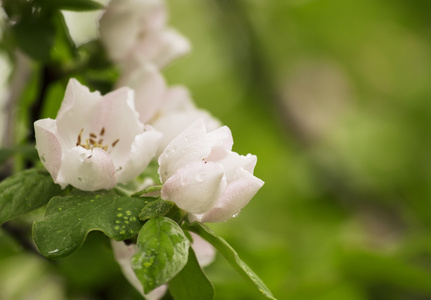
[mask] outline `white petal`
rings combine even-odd
[[[102,102],[100,103],[98,112],[90,122],[93,132],[98,132],[105,127],[104,144],[108,145],[108,151],[117,168],[125,163],[125,162],[129,157],[132,143],[134,142],[136,135],[141,134],[145,126],[138,120],[138,115],[134,108],[133,97],[133,90],[126,88],[121,88],[110,93],[104,96]],[[118,141],[113,147],[113,145],[118,139]]]
[[[175,111],[176,112],[191,109],[196,109],[194,104],[191,98],[190,93],[186,87],[182,86],[173,86],[166,90],[164,95],[165,99],[163,105],[161,109],[163,113],[171,111]]]
[[[88,88],[82,85],[76,79],[71,79],[67,86],[64,98],[56,119],[58,134],[61,138],[62,142],[66,148],[72,148],[76,144],[78,135],[84,124],[89,124],[90,122],[98,112],[98,107],[102,99],[102,97],[99,92],[90,92]],[[83,135],[87,136],[93,128],[87,128]]]
[[[40,158],[43,164],[50,174],[55,182],[62,163],[62,148],[60,142],[56,136],[57,128],[55,120],[49,119],[43,119],[37,121],[34,123],[36,139],[36,147]],[[66,185],[62,185],[63,189]]]
[[[172,29],[167,29],[160,32],[151,32],[140,41],[132,51],[132,56],[137,58],[142,63],[154,63],[157,67],[162,68],[175,59],[187,54],[191,50],[190,44],[184,36]]]
[[[223,170],[222,166],[216,163],[212,162],[205,163],[200,161],[188,165],[180,169],[164,183],[161,192],[162,199],[175,202],[177,206],[193,214],[201,214],[206,212],[214,206],[218,199],[222,191],[225,187],[226,183],[223,177]]]
[[[223,165],[228,183],[237,179],[243,176],[243,170],[247,171],[248,173],[252,174],[258,158],[254,155],[249,154],[245,156],[240,155],[235,152],[230,152],[227,156],[217,162]]]
[[[148,31],[160,30],[164,26],[166,19],[166,10],[163,1],[142,1],[112,0],[100,21],[100,33],[101,39],[104,44],[109,55],[114,61],[121,61],[127,59],[130,52],[140,38],[140,35],[144,34]]]
[[[227,185],[222,194],[217,204],[208,213],[204,214],[200,220],[202,222],[223,222],[238,214],[243,207],[248,204],[248,203],[262,186],[263,186],[264,182],[258,178],[255,177],[243,169],[243,177]]]
[[[146,167],[155,155],[157,148],[158,150],[159,143],[162,137],[162,134],[151,127],[152,126],[147,125],[146,130],[142,133],[136,136],[134,141],[131,147],[130,153],[128,158],[120,168],[121,168],[117,173],[117,179],[119,183],[126,183],[131,180],[138,176]],[[119,168],[117,165],[117,169]]]
[[[190,232],[191,235],[193,239],[193,242],[191,246],[193,249],[196,255],[198,262],[201,267],[203,267],[207,266],[213,262],[216,254],[215,249],[211,244],[198,235],[192,232]]]
[[[92,150],[87,150],[79,146],[73,148],[64,154],[64,158],[58,178],[60,184],[70,184],[79,189],[86,191],[93,191],[103,189],[111,189],[116,185],[115,170],[114,164],[108,153],[99,148],[95,148]]]
[[[159,164],[159,173],[161,181],[164,182],[179,169],[192,162],[201,161],[209,155],[211,151],[210,145],[203,120],[199,119],[187,128],[171,141],[162,154],[160,155],[158,160]]]
[[[135,91],[135,108],[139,114],[139,119],[143,124],[147,124],[149,120],[153,117],[163,104],[164,97],[166,90],[166,84],[162,75],[153,67],[149,65],[141,66],[125,73],[122,76],[116,86],[127,86],[131,88]]]
[[[135,274],[132,267],[131,260],[133,256],[137,253],[137,247],[135,244],[127,245],[124,242],[111,240],[111,243],[114,254],[116,260],[120,266],[123,273],[127,280],[148,300],[156,300],[161,299],[166,292],[168,286],[163,285],[155,289],[148,294],[144,294],[142,285]]]
[[[230,129],[226,126],[224,126],[219,128],[208,133],[208,137],[210,141],[212,149],[211,153],[206,160],[211,161],[217,161],[222,159],[226,157],[232,148],[233,142],[232,135]]]

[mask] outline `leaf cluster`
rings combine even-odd
[[[131,264],[146,293],[164,284],[168,284],[171,295],[176,299],[214,299],[214,288],[202,270],[191,247],[192,240],[189,231],[194,232],[212,244],[242,276],[254,286],[261,295],[268,299],[275,299],[261,280],[239,257],[229,244],[204,225],[196,222],[192,223],[185,221],[186,214],[173,203],[154,197],[145,197],[146,193],[155,193],[162,187],[154,186],[129,196],[123,191],[116,189],[108,191],[86,192],[71,188],[63,190],[53,182],[49,174],[44,169],[35,168],[20,172],[0,182],[0,225],[16,217],[46,205],[45,218],[33,223],[33,240],[39,252],[49,259],[58,259],[72,254],[82,246],[90,232],[99,231],[109,238],[118,241],[136,242],[138,250],[132,259]]]

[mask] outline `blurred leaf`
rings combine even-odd
[[[27,158],[31,160],[36,160],[38,157],[37,152],[34,145],[32,144],[30,145],[23,145],[7,148],[0,148],[0,165],[4,163],[8,158],[16,154],[20,154]]]
[[[19,48],[28,55],[35,60],[45,62],[49,61],[51,49],[54,43],[56,28],[49,15],[41,14],[39,15],[23,16],[12,28],[12,33]]]
[[[192,248],[190,246],[189,251],[188,260],[186,265],[173,279],[169,281],[169,290],[170,292],[176,300],[201,299],[214,299],[214,287],[208,279],[202,270],[198,262],[195,254]]]
[[[413,291],[425,293],[429,296],[431,293],[431,273],[425,269],[417,267],[411,264],[408,264],[399,259],[381,255],[381,254],[366,252],[345,253],[341,258],[343,268],[346,273],[356,280],[371,284],[375,282],[389,284],[392,288],[397,287]]]
[[[161,199],[157,199],[157,200],[151,202],[146,205],[143,209],[139,216],[140,220],[145,221],[145,220],[163,216],[165,216],[174,205],[174,203],[169,201],[166,201]]]
[[[84,242],[89,232],[96,230],[101,231],[111,238],[117,240],[124,240],[135,236],[141,228],[142,224],[138,218],[140,212],[146,203],[143,199],[120,196],[113,191],[86,192],[75,190],[66,196],[53,198],[47,206],[45,218],[41,221],[34,223],[33,230],[33,239],[41,254],[48,258],[57,258],[66,256],[77,250]]]
[[[4,180],[0,184],[0,224],[22,214],[33,210],[46,204],[53,197],[62,193],[62,191],[59,185],[54,183],[49,173],[42,169],[31,169],[17,173]]]
[[[250,269],[250,267],[243,262],[233,248],[222,238],[217,236],[213,231],[203,224],[198,222],[194,222],[183,227],[188,230],[194,232],[199,235],[213,245],[242,276],[256,287],[262,295],[269,299],[275,299],[270,290],[266,286],[260,278]]]
[[[47,8],[60,10],[81,11],[86,11],[102,9],[105,7],[103,5],[97,2],[90,0],[38,0],[39,4]]]
[[[138,253],[132,257],[132,266],[146,293],[150,292],[157,287],[166,283],[179,273],[187,263],[188,251],[190,243],[180,226],[170,219],[165,217],[159,217],[148,221],[142,228],[137,238]]]

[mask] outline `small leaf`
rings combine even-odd
[[[133,194],[132,196],[136,197],[139,196],[144,196],[149,193],[159,192],[162,188],[162,185],[158,185],[154,186],[150,186],[140,191]]]
[[[102,9],[105,7],[103,5],[97,2],[90,0],[38,0],[39,4],[43,6],[50,9],[55,9],[75,11],[86,11]]]
[[[101,231],[111,238],[117,240],[124,240],[135,236],[139,231],[143,224],[138,219],[139,213],[146,204],[144,200],[142,199],[119,195],[114,191],[86,192],[75,190],[67,196],[53,198],[48,204],[45,217],[42,221],[35,222],[33,228],[33,239],[41,254],[49,258],[57,258],[66,256],[77,250],[83,243],[89,232],[96,230]]]
[[[138,253],[132,257],[132,266],[138,278],[142,284],[146,294],[150,292],[157,287],[166,283],[179,273],[187,263],[188,251],[190,243],[179,225],[170,219],[165,217],[159,217],[148,221],[142,228],[137,238]]]
[[[174,203],[169,201],[166,201],[161,199],[157,199],[157,200],[151,202],[146,205],[143,209],[139,216],[140,220],[145,221],[145,220],[154,218],[166,215],[174,205]]]
[[[194,223],[184,225],[185,229],[194,232],[199,235],[213,245],[227,260],[235,269],[238,272],[248,281],[254,285],[259,291],[262,294],[269,299],[275,299],[270,290],[266,286],[260,278],[252,271],[250,267],[243,262],[233,248],[222,238],[217,236],[213,231],[203,224],[198,222],[192,222]]]
[[[190,246],[188,260],[186,265],[173,279],[169,281],[169,290],[173,297],[177,300],[202,299],[207,299],[209,300],[214,299],[214,287],[205,275],[200,266],[198,262],[195,254],[192,248]]]
[[[30,169],[18,173],[4,180],[0,184],[0,224],[24,213],[31,211],[44,205],[53,197],[62,193],[60,186],[54,183],[49,173],[42,169]]]

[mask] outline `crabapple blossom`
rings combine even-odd
[[[221,126],[220,122],[209,113],[202,109],[198,109],[193,102],[188,90],[182,86],[178,86],[168,87],[163,77],[158,69],[151,65],[139,65],[137,68],[126,70],[117,82],[117,87],[127,86],[131,88],[135,91],[135,107],[142,123],[149,124],[159,131],[163,133],[163,135],[157,154],[160,154],[171,140],[186,128],[199,118],[203,119],[208,130],[212,130]]]
[[[142,172],[154,156],[162,135],[149,125],[144,125],[139,121],[137,113],[134,108],[133,90],[126,88],[118,89],[103,96],[98,92],[90,92],[88,88],[82,85],[76,79],[71,79],[66,89],[65,95],[56,119],[43,119],[35,122],[36,146],[40,159],[53,178],[54,182],[64,188],[69,184],[81,190],[90,191],[113,188],[117,183],[125,183],[133,179]]]
[[[133,65],[138,62],[145,63],[152,63],[160,68],[166,65],[172,60],[189,52],[190,48],[188,40],[173,29],[166,27],[166,22],[168,15],[164,1],[160,0],[112,0],[109,4],[104,14],[100,20],[100,36],[102,41],[105,45],[107,51],[112,60],[123,63],[127,66]]]
[[[204,222],[220,222],[225,221],[237,214],[246,205],[262,186],[264,182],[252,174],[257,161],[256,156],[252,155],[243,156],[231,151],[233,143],[232,135],[228,127],[224,126],[210,132],[206,128],[203,120],[199,119],[186,129],[170,142],[159,158],[159,175],[162,183],[161,198],[167,200],[175,202],[177,206],[189,212],[189,219]]]
[[[160,286],[149,293],[145,295],[142,285],[133,270],[131,262],[133,256],[137,253],[138,249],[137,245],[135,244],[126,245],[124,242],[120,241],[111,240],[111,243],[115,258],[120,266],[123,273],[126,278],[132,285],[137,290],[148,300],[157,300],[163,297],[167,289],[167,285]],[[191,245],[196,255],[198,262],[201,267],[204,267],[212,263],[215,257],[215,250],[213,246],[198,235],[192,232],[190,232],[194,242]]]

